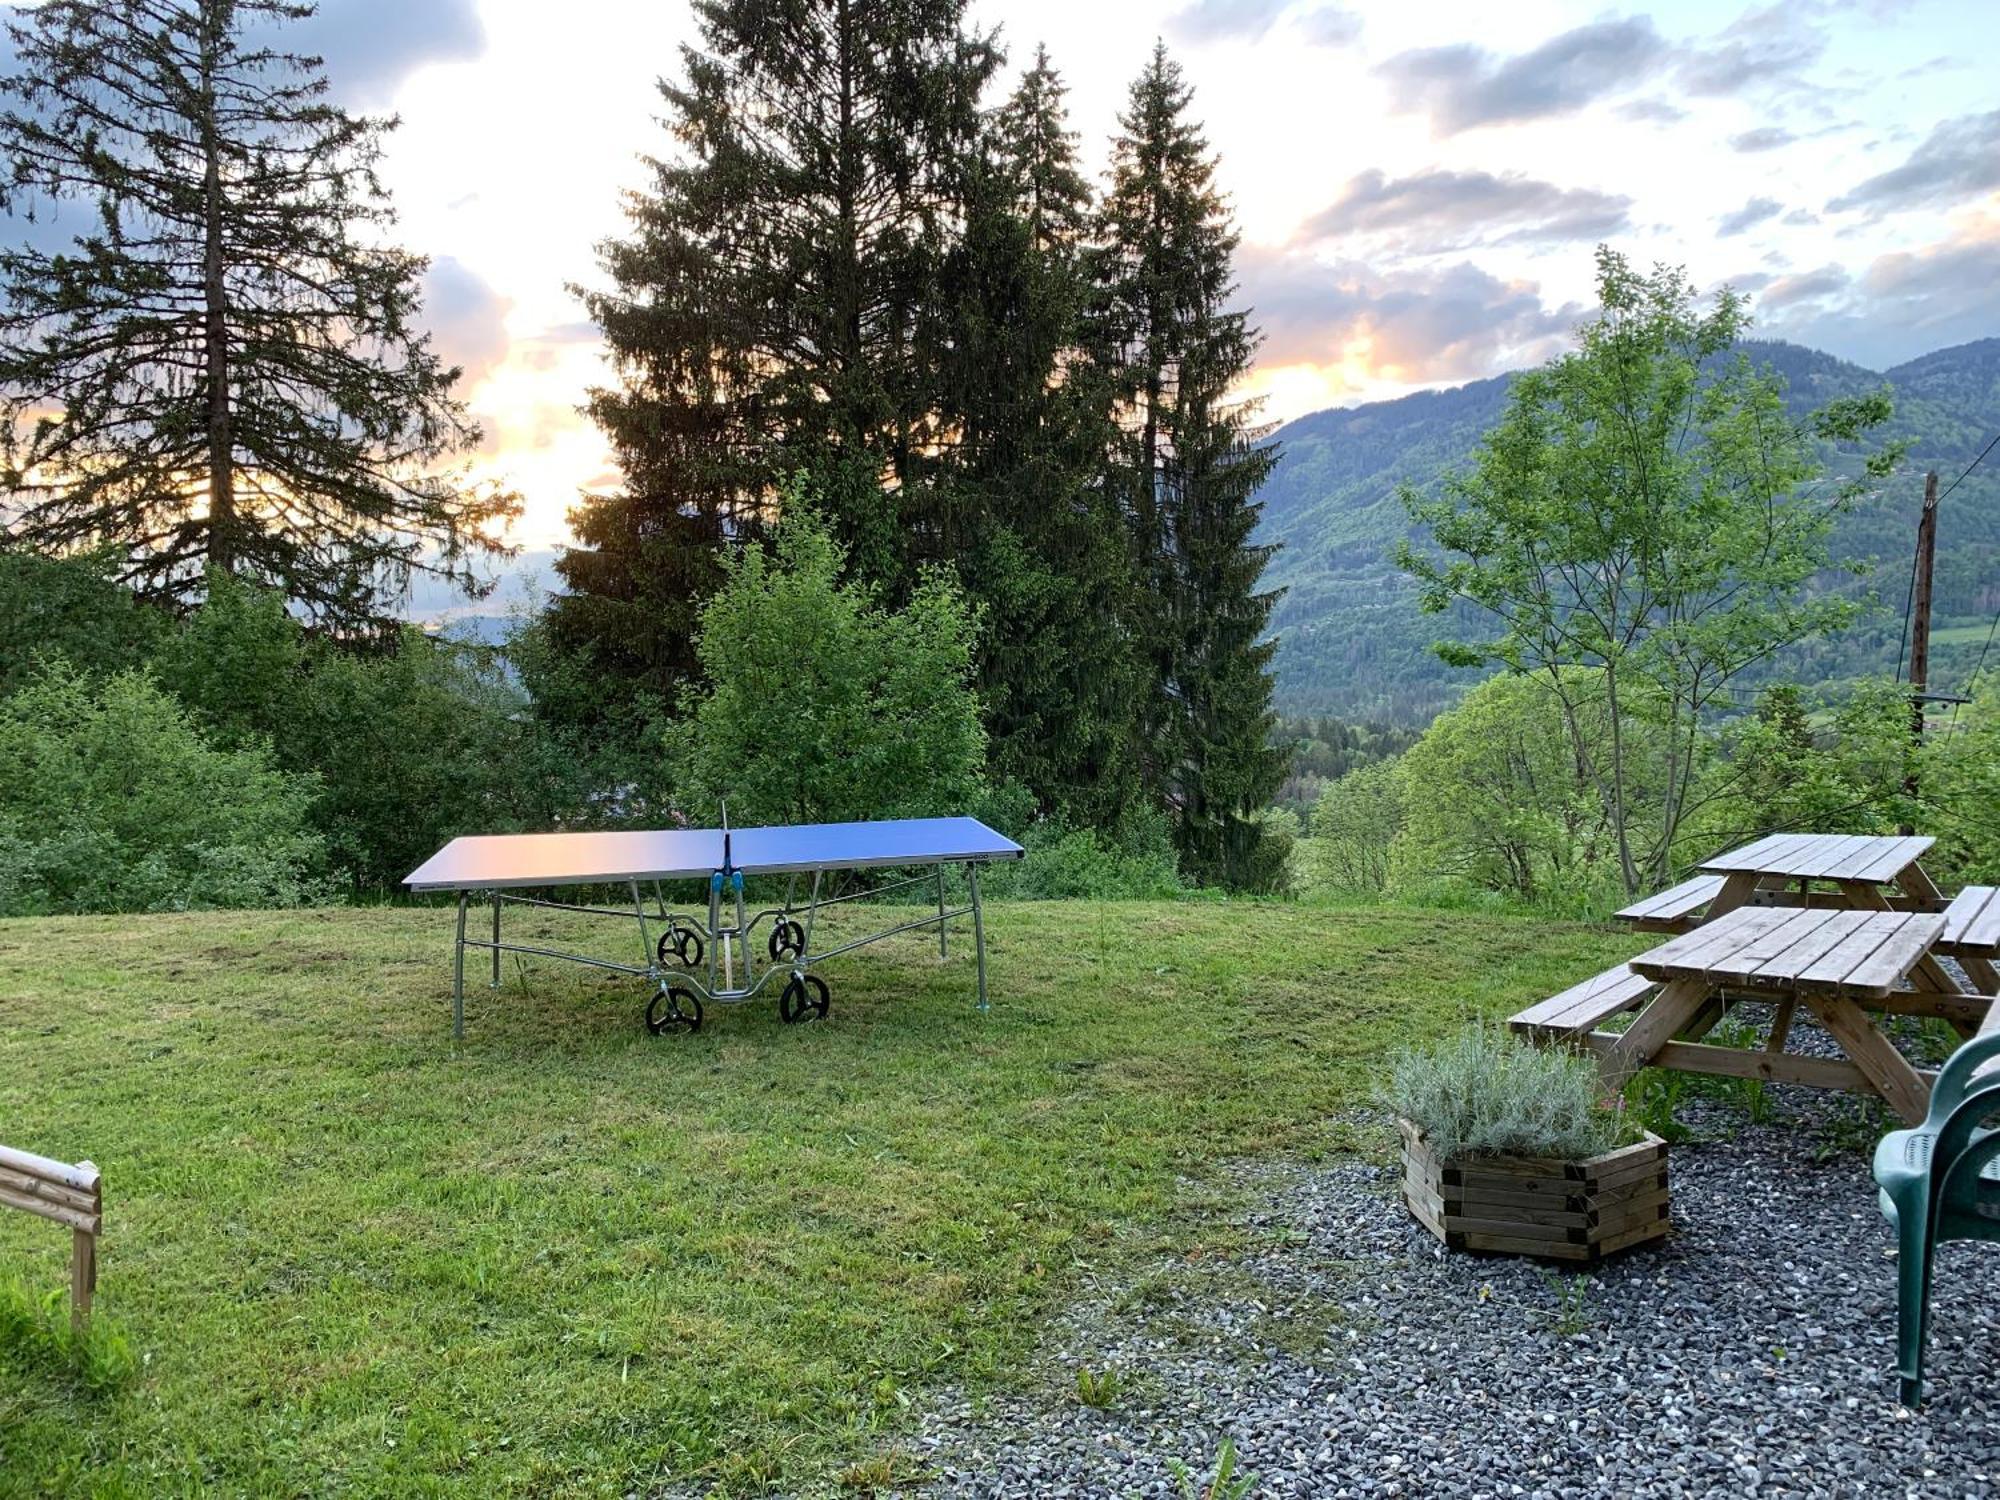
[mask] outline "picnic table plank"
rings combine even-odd
[[[1896,989],[1926,955],[1942,929],[1942,918],[1932,915],[1895,914],[1896,926],[1889,930],[1883,941],[1839,980],[1840,993],[1848,998],[1883,997]]]
[[[1841,982],[1880,949],[1895,934],[1901,915],[1887,912],[1850,912],[1842,914],[1850,919],[1840,940],[1796,969],[1793,978],[1800,987],[1814,985],[1837,991]]]
[[[1862,873],[1886,859],[1894,861],[1894,869],[1900,869],[1904,860],[1902,839],[1885,839],[1875,836],[1853,836],[1841,849],[1824,851],[1824,861],[1827,878],[1868,878]]]
[[[1828,912],[1828,920],[1811,928],[1795,921],[1781,937],[1791,939],[1780,946],[1766,945],[1773,948],[1767,959],[1743,977],[1749,982],[1761,986],[1794,987],[1799,974],[1837,946],[1850,940],[1856,930],[1874,914],[1833,908],[1812,908]]]
[[[1739,849],[1721,853],[1702,863],[1701,869],[1714,872],[1755,873],[1800,879],[1858,879],[1879,883],[1894,880],[1910,869],[1935,840],[1920,836],[1785,834],[1767,836]]]
[[[1905,872],[1911,870],[1932,845],[1933,839],[1915,836],[1904,836],[1896,839],[1893,844],[1885,847],[1875,860],[1863,866],[1855,877],[1880,883],[1899,880]]]
[[[1681,917],[1709,903],[1726,882],[1722,874],[1697,876],[1649,896],[1618,911],[1616,915],[1619,919],[1638,920]]]
[[[1946,930],[1940,942],[1955,950],[1992,950],[2000,953],[2000,887],[1973,887],[1962,891],[1945,910]]]
[[[1796,912],[1784,908],[1742,907],[1629,961],[1635,971],[1657,979],[1707,977],[1708,962],[1740,947],[1746,941],[1789,920]]]

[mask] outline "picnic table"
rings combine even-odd
[[[1993,959],[2000,956],[2000,890],[1976,886],[1947,901],[1918,863],[1935,841],[1921,836],[1776,834],[1712,858],[1686,883],[1627,907],[1619,915],[1642,929],[1676,932],[1669,942],[1519,1013],[1512,1027],[1535,1041],[1585,1046],[1596,1053],[1615,1082],[1644,1065],[1874,1093],[1908,1121],[1923,1119],[1932,1077],[1906,1060],[1876,1023],[1882,1015],[1939,1016],[1964,1035],[2000,1028]],[[1734,1003],[1759,1000],[1773,1007],[1767,1039],[1757,1051],[1702,1041]],[[1786,1051],[1795,1017],[1802,1006],[1835,1041],[1845,1057],[1803,1056]],[[1940,954],[1954,956],[1981,994],[1970,991],[1937,961]],[[1600,1030],[1602,1023],[1636,1009],[1624,1031]]]

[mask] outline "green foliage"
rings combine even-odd
[[[1691,806],[1683,837],[1686,851],[1678,863],[1773,832],[1886,833],[1906,820],[1918,825],[1928,820],[1906,792],[1905,781],[1914,769],[1909,689],[1882,679],[1863,679],[1830,701],[1792,684],[1776,684],[1761,695],[1754,710],[1718,727],[1716,755]]]
[[[1927,743],[1921,762],[1923,799],[1920,822],[1940,837],[1936,863],[1965,881],[2000,883],[2000,663],[1994,664],[1983,679],[1984,685],[1955,728],[1942,724]]]
[[[1135,565],[1134,643],[1143,665],[1137,748],[1149,792],[1171,812],[1184,875],[1193,883],[1263,891],[1280,883],[1287,853],[1257,819],[1284,778],[1283,759],[1267,744],[1273,724],[1267,626],[1276,595],[1259,587],[1270,549],[1251,540],[1259,511],[1254,497],[1276,459],[1250,404],[1233,395],[1250,367],[1257,336],[1234,301],[1232,258],[1238,241],[1201,127],[1188,115],[1193,91],[1158,43],[1131,91],[1113,143],[1108,189],[1099,210],[1089,342],[1092,376],[1102,381],[1115,421],[1107,483],[1126,521]]]
[[[1488,1155],[1520,1155],[1582,1160],[1612,1149],[1623,1140],[1623,1124],[1602,1102],[1600,1076],[1593,1060],[1564,1050],[1535,1048],[1492,1026],[1476,1025],[1429,1047],[1402,1050],[1394,1055],[1380,1102],[1421,1129],[1439,1160]]]
[[[695,698],[692,712],[668,732],[689,809],[706,821],[726,797],[735,823],[830,821],[949,813],[972,805],[982,792],[984,747],[976,697],[969,684],[977,622],[957,586],[943,572],[925,575],[902,610],[883,608],[871,588],[841,578],[845,555],[824,524],[795,497],[776,533],[776,556],[748,547],[725,560],[723,585],[702,609],[698,652],[711,686]]]
[[[1256,1472],[1239,1472],[1237,1454],[1233,1439],[1225,1437],[1218,1448],[1213,1475],[1198,1479],[1188,1465],[1178,1459],[1170,1460],[1170,1469],[1178,1484],[1182,1500],[1246,1500],[1254,1491],[1259,1478]]]
[[[1617,845],[1606,808],[1572,748],[1572,724],[1589,755],[1606,759],[1610,730],[1603,700],[1589,686],[1596,674],[1580,671],[1563,676],[1572,708],[1540,678],[1502,674],[1478,684],[1457,707],[1440,716],[1398,763],[1403,814],[1391,853],[1391,882],[1405,893],[1448,881],[1565,911],[1590,910],[1618,882]],[[1629,711],[1622,728],[1629,804],[1639,810],[1660,793],[1648,774],[1658,764],[1658,729]]]
[[[1095,1410],[1109,1410],[1115,1406],[1124,1388],[1123,1380],[1116,1368],[1110,1367],[1095,1371],[1088,1367],[1079,1367],[1076,1372],[1077,1397],[1082,1404]]]
[[[175,910],[211,906],[290,906],[315,899],[325,848],[308,823],[316,779],[280,771],[263,745],[221,750],[208,743],[187,710],[143,673],[125,671],[97,684],[58,663],[0,704],[0,913]]]
[[[1328,785],[1311,813],[1310,835],[1300,849],[1300,880],[1305,889],[1324,888],[1347,893],[1380,894],[1387,889],[1391,872],[1391,850],[1404,825],[1406,813],[1402,762],[1391,759],[1350,771]]]
[[[66,1300],[59,1290],[37,1298],[16,1277],[0,1278],[0,1375],[47,1372],[72,1381],[91,1397],[108,1396],[128,1384],[138,1365],[125,1334],[101,1313],[94,1313],[80,1337],[72,1325]]]
[[[209,599],[162,648],[156,661],[159,680],[198,713],[218,742],[232,747],[268,743],[282,768],[320,780],[312,819],[327,841],[330,858],[356,892],[386,893],[444,841],[461,833],[543,830],[582,811],[588,788],[561,745],[532,720],[520,692],[506,681],[494,651],[436,639],[408,626],[381,651],[357,652],[306,634],[275,592],[219,579]]]
[[[1484,433],[1501,421],[1513,376],[1505,375],[1445,390],[1310,414],[1279,429],[1282,458],[1263,489],[1259,540],[1279,545],[1267,575],[1284,593],[1273,613],[1278,704],[1288,712],[1328,712],[1420,725],[1456,698],[1468,678],[1436,657],[1431,645],[1438,635],[1475,636],[1483,623],[1466,606],[1441,620],[1420,613],[1411,581],[1394,567],[1397,542],[1423,543],[1423,530],[1393,498],[1401,486],[1432,487],[1438,476],[1466,463]],[[1743,340],[1736,348],[1783,381],[1787,414],[1801,424],[1820,402],[1892,388],[1896,409],[1881,435],[1909,446],[1907,469],[1835,517],[1828,548],[1833,559],[1872,562],[1899,605],[1923,488],[1919,471],[1935,466],[1948,481],[1968,465],[1990,438],[2000,339],[1985,339],[1934,353],[1878,374],[1816,350],[1769,340]],[[1968,477],[1941,511],[1931,682],[1946,691],[1964,685],[1997,602],[1992,580],[2000,576],[2000,473],[1990,462]],[[1801,642],[1743,675],[1746,683],[1788,678],[1830,687],[1850,678],[1891,674],[1898,657],[1900,612],[1877,607],[1840,634]],[[1865,602],[1870,579],[1837,571],[1810,585]],[[1849,444],[1814,444],[1831,472],[1854,473],[1862,461]]]
[[[44,660],[59,657],[86,673],[109,673],[142,663],[169,627],[165,615],[144,606],[116,581],[117,560],[103,553],[83,553],[49,559],[24,550],[0,546],[0,697],[26,686]]]
[[[1827,564],[1832,519],[1859,491],[1853,483],[1818,493],[1823,470],[1814,442],[1853,442],[1889,415],[1887,395],[1835,400],[1796,427],[1787,416],[1778,382],[1733,352],[1747,321],[1743,302],[1726,289],[1702,312],[1684,273],[1664,267],[1640,276],[1616,251],[1598,250],[1599,318],[1581,331],[1581,349],[1514,380],[1504,420],[1487,435],[1469,472],[1445,479],[1433,497],[1404,492],[1412,519],[1429,528],[1442,557],[1404,544],[1398,559],[1417,581],[1421,606],[1435,614],[1468,604],[1488,617],[1496,635],[1439,644],[1441,657],[1457,665],[1493,664],[1543,677],[1564,703],[1575,761],[1601,802],[1628,895],[1664,879],[1700,762],[1695,750],[1704,720],[1734,678],[1796,642],[1842,626],[1855,614],[1850,601],[1808,587]],[[1645,797],[1625,733],[1639,702],[1661,728],[1658,795]],[[1596,744],[1577,719],[1587,704],[1602,709],[1606,737]],[[1879,479],[1899,455],[1894,446],[1866,460],[1864,475]]]
[[[1420,731],[1406,726],[1372,722],[1355,723],[1324,715],[1279,718],[1272,729],[1271,744],[1286,754],[1291,770],[1275,796],[1274,803],[1308,818],[1327,786],[1351,771],[1397,757],[1415,741]]]
[[[1068,828],[1054,821],[1040,821],[1010,831],[1027,852],[1020,861],[993,865],[982,873],[982,890],[1000,898],[1047,900],[1167,899],[1182,892],[1170,830],[1164,815],[1138,809],[1113,829]]]
[[[422,259],[384,243],[394,216],[376,168],[391,118],[352,116],[329,101],[319,59],[290,55],[255,36],[310,13],[288,0],[210,0],[143,7],[106,0],[69,0],[10,13],[16,65],[1,87],[12,105],[0,117],[0,208],[17,213],[61,202],[81,231],[60,250],[19,242],[0,252],[0,425],[10,541],[52,555],[106,542],[116,547],[121,579],[148,599],[184,605],[203,596],[208,571],[266,580],[319,621],[349,632],[393,625],[392,603],[414,571],[434,573],[476,591],[471,557],[503,550],[492,532],[518,511],[518,501],[439,466],[480,439],[421,323]]]

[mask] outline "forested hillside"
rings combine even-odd
[[[1282,710],[1422,723],[1462,690],[1474,674],[1445,666],[1429,649],[1442,623],[1418,614],[1412,589],[1393,564],[1394,545],[1413,532],[1396,490],[1404,482],[1421,488],[1468,458],[1483,433],[1501,416],[1511,378],[1503,376],[1448,390],[1308,415],[1276,432],[1283,454],[1264,488],[1260,540],[1279,545],[1266,578],[1287,590],[1276,608],[1278,697]],[[1798,647],[1781,666],[1783,673],[1811,684],[1894,668],[1924,469],[1935,467],[1948,487],[2000,426],[2000,338],[1940,350],[1880,373],[1790,343],[1746,342],[1746,353],[1784,376],[1795,414],[1829,399],[1891,385],[1897,410],[1883,437],[1910,442],[1904,477],[1842,519],[1834,537],[1834,556],[1875,562],[1871,577],[1826,579],[1827,586],[1878,593],[1884,608],[1839,639]],[[2000,466],[1990,461],[1952,493],[1940,511],[1933,683],[1949,686],[1969,673],[2000,600]]]

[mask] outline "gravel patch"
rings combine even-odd
[[[1018,1389],[974,1401],[951,1395],[929,1410],[902,1454],[930,1477],[914,1494],[937,1496],[1180,1496],[1173,1460],[1203,1475],[1227,1435],[1267,1496],[2000,1496],[2000,1245],[1952,1243],[1939,1251],[1925,1411],[1911,1414],[1894,1399],[1894,1241],[1878,1210],[1854,1102],[1772,1089],[1762,1125],[1748,1123],[1740,1101],[1692,1100],[1680,1113],[1709,1139],[1675,1145],[1671,1158],[1674,1234],[1665,1244],[1629,1252],[1581,1278],[1517,1259],[1448,1253],[1401,1209],[1395,1170],[1372,1163],[1240,1167],[1235,1176],[1257,1208],[1227,1225],[1225,1254],[1182,1253],[1117,1283],[1096,1284],[1048,1333],[1038,1365]],[[1087,1406],[1078,1395],[1077,1370],[1113,1373],[1118,1387],[1109,1407]],[[1366,1128],[1388,1148],[1390,1126],[1374,1120]]]

